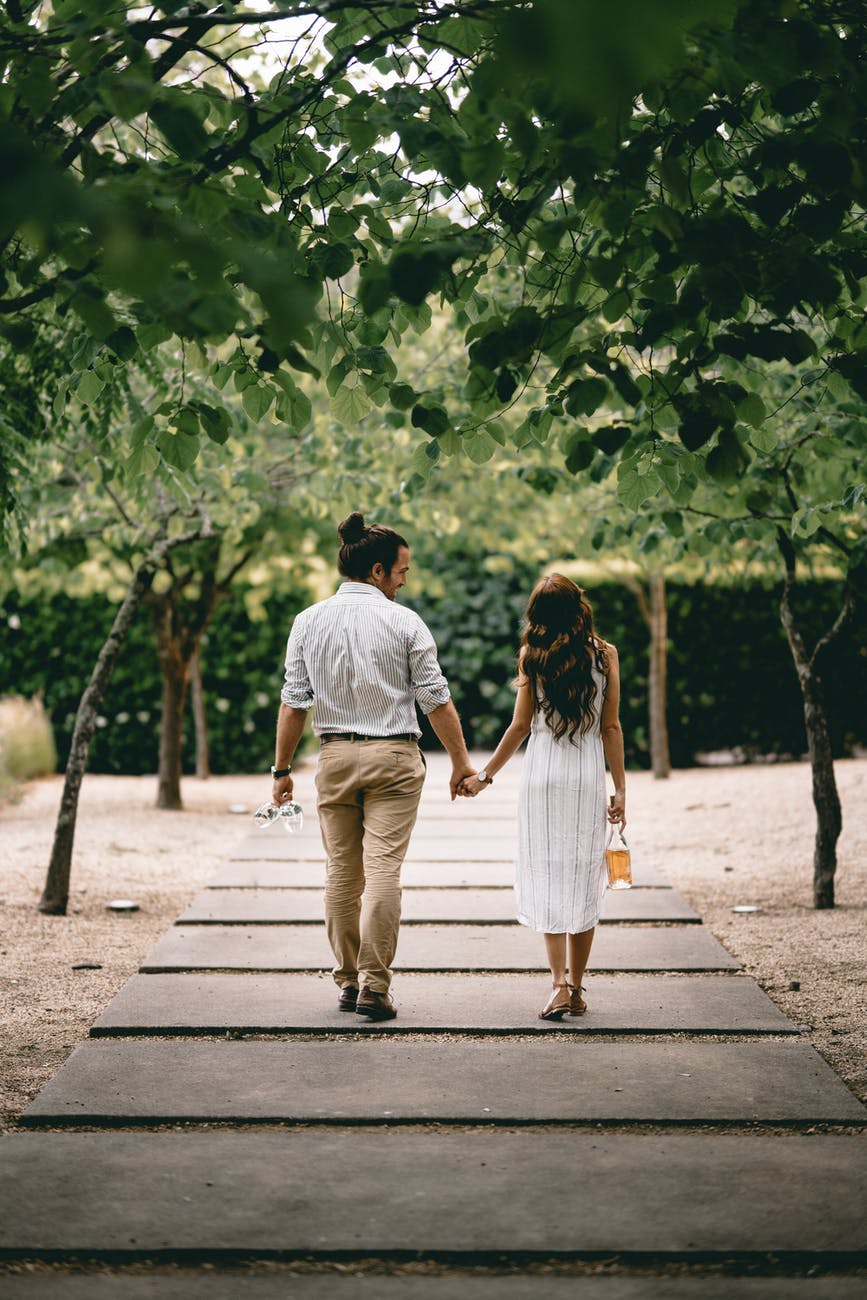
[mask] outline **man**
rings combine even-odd
[[[365,526],[363,516],[355,511],[338,527],[341,543],[337,564],[345,580],[334,596],[298,613],[289,638],[277,730],[272,799],[278,804],[292,796],[291,762],[314,700],[314,730],[322,742],[316,779],[319,825],[327,857],[325,903],[327,933],[335,958],[334,978],[340,989],[338,1006],[377,1021],[397,1016],[389,991],[400,918],[400,872],[416,816],[425,774],[415,705],[425,713],[453,762],[449,789],[454,800],[463,779],[473,773],[460,724],[429,630],[417,614],[395,603],[396,593],[405,585],[411,557],[407,541],[392,529],[377,525]]]

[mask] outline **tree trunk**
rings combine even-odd
[[[156,805],[159,809],[182,809],[181,789],[183,726],[190,661],[184,659],[172,628],[173,601],[156,598],[153,609],[158,655],[162,676],[161,720],[158,765],[158,783]]]
[[[841,807],[835,777],[828,719],[823,686],[816,664],[817,656],[845,626],[852,608],[848,597],[833,628],[818,644],[811,655],[807,649],[791,599],[796,576],[796,560],[793,546],[787,534],[779,532],[778,543],[787,569],[780,604],[781,620],[787,636],[801,690],[812,780],[812,792],[817,821],[813,861],[813,901],[816,909],[832,909],[835,903],[834,890],[837,861],[836,847],[842,828]]]
[[[648,593],[640,581],[630,574],[622,579],[635,596],[649,633],[648,660],[648,726],[652,772],[657,779],[668,779],[671,768],[667,716],[667,613],[664,569],[660,568],[647,573]]]
[[[196,766],[196,777],[201,780],[209,779],[210,774],[209,747],[206,709],[202,681],[200,646],[197,648],[192,657],[190,665],[190,677],[195,736]]]
[[[649,598],[648,622],[650,635],[649,658],[649,721],[651,760],[653,774],[656,779],[668,779],[671,769],[670,752],[666,713],[667,709],[667,614],[664,570],[658,569],[648,574]]]
[[[97,716],[115,664],[142,599],[153,581],[155,565],[148,561],[137,570],[102,648],[79,704],[66,769],[65,780],[46,880],[39,906],[41,912],[53,915],[65,915],[67,910],[71,862],[80,790]]]

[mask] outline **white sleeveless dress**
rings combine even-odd
[[[536,709],[524,761],[518,801],[518,851],[515,890],[518,922],[542,933],[579,933],[596,926],[607,885],[605,865],[606,817],[605,763],[601,737],[601,713],[606,677],[594,666],[592,675],[596,684],[595,717],[590,730],[570,741],[567,735],[558,740],[548,726],[541,709]]]

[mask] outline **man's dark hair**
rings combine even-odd
[[[355,511],[338,525],[338,533],[342,543],[338,555],[338,569],[344,577],[363,582],[377,563],[381,563],[386,573],[390,572],[396,561],[400,546],[408,547],[407,541],[393,529],[376,524],[365,526],[363,514]]]

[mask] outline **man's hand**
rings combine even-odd
[[[464,780],[475,776],[475,769],[470,767],[454,766],[452,770],[450,781],[450,789],[451,799],[453,802],[457,795],[464,795],[462,784]]]
[[[291,774],[281,778],[274,779],[272,786],[272,794],[271,798],[273,803],[278,806],[292,799],[293,795],[293,782]]]

